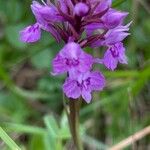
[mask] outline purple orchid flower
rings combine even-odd
[[[113,45],[107,49],[107,50],[104,55],[103,62],[106,67],[111,70],[117,69],[116,68],[118,63],[127,64],[127,58],[125,54],[125,48],[124,48],[122,43],[115,43],[117,44]]]
[[[93,59],[92,56],[84,52],[81,48],[79,44],[72,42],[67,43],[64,47],[58,54],[54,59],[52,63],[53,69],[53,74],[61,74],[67,72],[71,72],[69,71],[76,70],[81,72],[85,72],[91,69],[93,63]]]
[[[55,4],[49,1],[47,3],[41,4],[35,1],[34,0],[31,6],[31,9],[36,19],[36,23],[27,27],[20,32],[20,40],[24,42],[30,43],[35,42],[39,40],[41,36],[41,31],[44,30],[48,32],[55,38],[57,42],[63,41],[65,44],[64,46],[52,61],[52,65],[53,69],[52,74],[55,75],[66,73],[67,78],[63,86],[63,90],[67,97],[74,99],[81,97],[88,103],[91,101],[92,97],[91,95],[92,91],[97,90],[101,91],[105,85],[105,79],[103,75],[99,72],[91,71],[93,64],[98,63],[104,65],[107,69],[113,70],[117,68],[118,63],[127,64],[127,58],[125,54],[125,49],[123,46],[123,40],[130,34],[128,33],[131,22],[126,25],[123,24],[124,19],[127,17],[128,13],[119,11],[115,9],[111,8],[112,0],[83,0],[85,1],[77,0],[55,0]],[[93,58],[93,56],[83,51],[87,47],[103,47],[107,48],[102,59],[98,58]]]
[[[35,42],[39,40],[41,36],[41,29],[45,30],[46,31],[51,33],[54,38],[58,41],[60,41],[60,37],[55,28],[52,24],[53,23],[62,21],[62,17],[59,14],[57,10],[54,5],[42,5],[35,1],[34,0],[31,6],[32,11],[35,16],[35,17],[37,21],[34,25],[26,27],[26,28],[21,31],[20,32],[20,40],[24,42],[30,43]]]
[[[75,99],[79,98],[80,96],[88,103],[90,103],[92,98],[91,93],[94,89],[96,91],[100,91],[104,88],[105,84],[105,79],[103,75],[99,72],[96,71],[94,72],[78,73],[67,78],[63,86],[63,90],[67,97]],[[77,77],[77,78],[74,77],[78,76]]]
[[[124,26],[122,25],[120,25],[114,28],[107,31],[107,32],[103,37],[103,38],[96,40],[98,41],[93,42],[91,46],[93,47],[106,46],[114,45],[114,44],[122,41],[129,35],[131,34],[127,32],[129,31],[129,27],[130,26],[132,22],[130,22],[130,23]]]

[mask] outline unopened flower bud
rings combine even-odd
[[[74,12],[77,16],[81,16],[82,17],[86,16],[89,10],[89,7],[84,3],[80,2],[76,4],[74,8]]]

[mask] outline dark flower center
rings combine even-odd
[[[66,64],[69,66],[75,66],[79,65],[79,61],[76,59],[70,59],[66,58]]]
[[[85,80],[81,80],[83,81],[81,83],[77,82],[77,84],[82,90],[83,88],[87,90],[89,85],[90,85],[90,80],[91,78],[90,77]]]
[[[112,48],[110,49],[112,56],[116,58],[117,57],[119,57],[119,52],[117,48]]]

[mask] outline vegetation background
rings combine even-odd
[[[0,138],[0,150],[14,150],[20,147],[23,150],[52,150],[73,149],[68,125],[66,116],[64,112],[61,86],[65,76],[55,77],[50,76],[51,65],[50,64],[52,59],[62,46],[57,44],[48,33],[43,33],[42,38],[39,43],[31,44],[27,44],[21,43],[18,39],[18,34],[21,29],[34,22],[34,17],[30,9],[31,0],[0,0]],[[83,102],[80,114],[81,129],[82,139],[87,150],[104,150],[142,129],[150,125],[150,85],[148,81],[150,76],[150,1],[146,0],[113,0],[113,6],[121,10],[130,12],[126,22],[133,20],[130,32],[131,32],[131,36],[125,41],[129,62],[128,66],[120,65],[118,69],[114,72],[108,71],[104,68],[100,68],[107,78],[107,86],[103,92],[94,94],[94,98],[91,104],[88,105]],[[150,136],[146,136],[133,145],[126,148],[126,149],[143,150],[150,150]]]

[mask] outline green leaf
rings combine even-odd
[[[33,135],[29,142],[30,142],[30,150],[45,150],[45,146],[43,136],[39,135]]]
[[[45,139],[45,142],[48,143],[48,138],[49,140],[50,144],[51,142],[51,147],[53,147],[53,149],[60,150],[62,150],[62,146],[61,137],[59,137],[59,128],[57,122],[53,116],[52,115],[50,116],[46,116],[44,117],[44,121],[47,127],[48,131],[47,139]]]
[[[99,141],[98,141],[92,137],[88,136],[89,135],[84,135],[82,139],[86,144],[93,147],[93,149],[102,150],[107,150],[108,148],[108,146],[103,143]],[[89,143],[89,141],[90,141],[90,142]]]
[[[115,0],[112,5],[112,7],[116,7],[120,5],[126,1],[128,0]]]
[[[64,140],[71,138],[70,130],[68,120],[66,114],[67,113],[63,113],[63,115],[62,115],[60,124],[61,128],[60,126],[59,136]]]
[[[146,82],[147,84],[147,82],[150,77],[150,67],[148,67],[144,69],[140,74],[138,80],[135,81],[135,84],[131,85],[132,93],[135,97],[143,88],[145,84]]]
[[[14,0],[10,0],[12,1],[7,1],[6,3],[6,7],[7,11],[5,11],[6,14],[9,19],[10,22],[16,22],[20,20],[23,14],[23,6],[21,2],[22,1]],[[13,15],[10,15],[11,14]]]
[[[25,49],[27,46],[28,45],[24,43],[19,40],[19,32],[23,27],[24,29],[24,25],[23,24],[20,24],[16,25],[10,25],[6,26],[5,32],[6,36],[6,38],[11,45],[18,49]]]
[[[43,50],[34,56],[33,56],[31,60],[33,65],[38,69],[45,69],[48,68],[46,69],[50,68],[50,63],[53,57],[51,51],[51,49],[46,49],[44,50]]]
[[[31,134],[40,135],[44,135],[46,131],[45,129],[39,127],[27,125],[12,123],[3,123],[3,126],[9,131],[14,131],[18,133],[24,133]]]
[[[54,117],[52,115],[50,116],[46,116],[44,117],[44,121],[49,133],[52,137],[56,137],[58,135],[59,129],[58,125]]]
[[[88,105],[85,107],[81,109],[80,114],[81,116],[85,116],[89,113],[92,112],[97,109],[110,103],[114,103],[113,102],[121,99],[117,99],[118,95],[120,95],[124,94],[125,90],[126,92],[126,88],[127,87],[123,88],[112,94],[100,100],[98,100],[89,105]]]
[[[19,148],[19,147],[7,134],[0,126],[0,136],[3,141],[8,145],[11,150],[21,150],[21,148]]]

